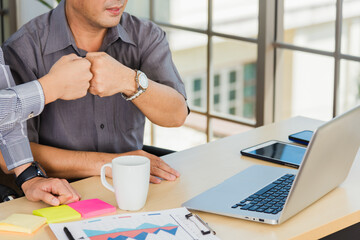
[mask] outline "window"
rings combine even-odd
[[[201,134],[205,134],[206,138],[204,142],[238,132],[244,131],[257,124],[254,113],[245,115],[244,103],[249,100],[245,98],[244,93],[245,82],[243,73],[245,65],[250,62],[255,63],[253,67],[256,73],[258,25],[258,1],[218,0],[201,0],[197,1],[185,0],[147,0],[133,0],[128,2],[127,11],[137,16],[150,19],[162,27],[166,32],[173,58],[186,87],[188,103],[192,112],[188,118],[183,129],[191,128]],[[256,105],[256,91],[252,91],[252,103]],[[157,126],[150,126],[151,134],[155,134]],[[238,130],[228,131],[225,125],[237,128]],[[160,146],[154,136],[151,144]],[[205,120],[202,126],[198,127],[200,118]],[[251,87],[256,88],[256,80],[254,80]],[[189,141],[189,137],[180,141]],[[136,6],[142,5],[141,10]],[[240,16],[246,14],[245,18]]]
[[[191,80],[192,84],[192,89],[189,91],[190,101],[188,101],[188,104],[193,108],[200,110],[204,108],[205,98],[203,88],[203,79],[198,77]],[[192,102],[191,100],[192,98]]]
[[[216,105],[220,103],[220,94],[214,94],[214,105]]]
[[[235,100],[236,98],[236,90],[230,90],[229,94],[229,98],[230,102],[231,100]]]
[[[236,81],[236,72],[235,71],[231,71],[229,75],[229,82],[231,83],[235,83]]]
[[[197,107],[201,107],[201,98],[196,98],[195,100],[194,98],[193,105]]]
[[[194,91],[195,92],[201,91],[201,79],[195,79],[194,82],[194,89],[193,87]]]
[[[243,116],[250,119],[255,117],[255,113],[256,93],[256,63],[249,63],[244,66],[244,77],[243,75],[244,80],[244,84],[243,89],[244,93],[244,105]]]
[[[245,82],[252,82],[256,81],[256,63],[249,63],[251,64],[246,64],[244,67],[244,78]]]
[[[217,87],[221,86],[220,85],[220,75],[218,74],[217,73],[214,77],[214,88]]]
[[[234,115],[235,115],[236,111],[236,108],[232,107],[230,108],[229,109],[229,114]]]
[[[277,25],[278,36],[274,44],[277,48],[275,106],[275,121],[297,115],[301,115],[328,121],[333,117],[355,106],[360,103],[359,91],[360,61],[360,49],[359,45],[360,35],[360,12],[354,9],[360,9],[360,0],[330,0],[314,1],[280,0],[278,7],[278,16],[279,21]]]
[[[221,112],[221,106],[222,108],[221,101],[221,88],[222,86],[220,84],[220,74],[218,73],[214,75],[214,79],[213,96],[213,107],[214,111],[219,112]]]
[[[235,133],[249,128],[298,115],[327,120],[360,103],[360,11],[360,0],[323,0],[319,1],[307,0],[207,0],[191,1],[187,0],[132,0],[131,5],[135,6],[143,2],[148,13],[142,15],[157,23],[166,30],[175,63],[184,81],[188,96],[188,103],[192,111],[185,126],[199,132],[209,141]],[[135,7],[128,9],[136,15],[137,11],[145,12]],[[195,92],[194,79],[201,79],[201,83],[197,83]],[[200,118],[203,125],[199,127]]]
[[[11,36],[11,34],[15,32],[16,30],[16,2],[12,0],[0,0],[0,33],[1,43]]]

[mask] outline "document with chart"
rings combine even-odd
[[[85,239],[96,240],[157,240],[195,240],[193,239],[206,240],[219,239],[211,228],[196,215],[191,213],[185,208],[172,209],[155,212],[149,212],[126,214],[108,216],[104,217],[94,218],[78,221],[64,223],[48,224],[58,239],[76,239],[87,240]]]

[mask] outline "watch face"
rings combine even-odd
[[[148,86],[148,81],[147,77],[144,73],[140,73],[139,78],[139,85],[144,89],[146,89]]]

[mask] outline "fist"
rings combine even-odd
[[[125,66],[107,54],[103,52],[95,52],[86,54],[86,58],[91,62],[91,70],[93,77],[90,82],[89,92],[94,95],[97,95],[101,97],[111,96],[121,92],[129,96],[136,92],[137,87],[135,80],[135,71]]]
[[[71,54],[62,57],[53,65],[49,73],[49,74],[56,83],[58,94],[58,98],[65,100],[72,100],[86,96],[88,90],[90,86],[90,81],[93,76],[90,70],[91,64],[88,60],[77,56],[75,54]]]

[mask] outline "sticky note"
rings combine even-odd
[[[43,225],[46,223],[46,218],[32,215],[28,214],[12,214],[12,215],[5,219],[1,221],[0,222],[0,231],[5,231],[18,232],[30,234],[37,230],[38,229]]]
[[[68,204],[68,207],[69,206],[79,212],[83,218],[89,218],[104,214],[116,212],[116,208],[113,206],[99,199],[87,199],[89,200],[84,200]]]
[[[47,219],[47,223],[55,223],[59,222],[66,221],[81,219],[81,214],[72,208],[67,205],[59,205],[61,206],[50,207],[39,209],[33,211],[33,214],[39,216],[44,217]]]

